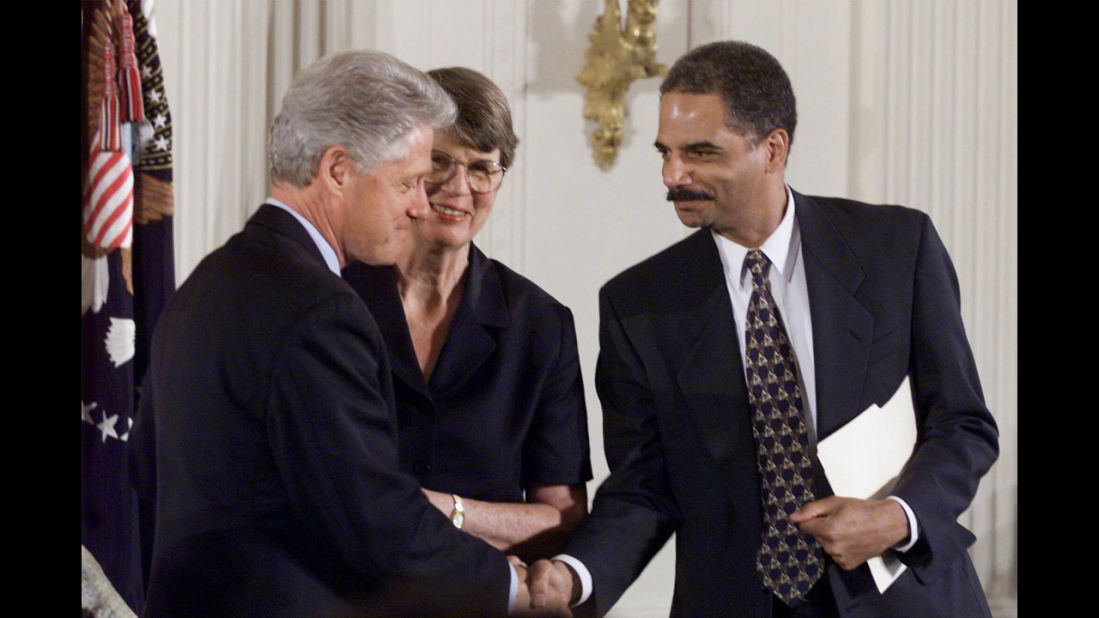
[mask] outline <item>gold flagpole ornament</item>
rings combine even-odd
[[[596,18],[593,32],[588,36],[592,46],[586,52],[587,63],[576,79],[587,88],[584,111],[584,117],[600,124],[591,136],[594,160],[601,169],[608,170],[614,163],[622,137],[623,120],[627,113],[625,95],[634,80],[667,74],[667,67],[655,61],[656,43],[653,28],[658,0],[629,0],[625,28],[621,24],[620,11],[617,0],[605,0],[605,9],[602,15]]]

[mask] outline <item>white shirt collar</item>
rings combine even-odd
[[[772,263],[772,267],[788,282],[791,278],[800,248],[800,234],[795,219],[795,208],[792,190],[786,185],[787,203],[783,217],[775,231],[765,240],[760,249]],[[732,272],[741,274],[735,279],[743,285],[744,279],[744,261],[749,249],[712,231],[725,266]]]
[[[286,211],[295,217],[297,221],[303,225],[321,253],[327,266],[332,272],[338,276],[340,275],[339,261],[335,252],[328,242],[313,225],[299,213],[284,203],[272,197],[268,197],[265,202]]]

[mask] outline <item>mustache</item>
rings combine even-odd
[[[675,187],[667,191],[666,201],[701,201],[706,200],[711,201],[715,199],[714,195],[706,191],[698,190],[698,191],[680,187]]]

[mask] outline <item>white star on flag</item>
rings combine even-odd
[[[89,258],[82,255],[82,315],[90,309],[94,314],[99,311],[107,299],[110,278],[109,276],[107,258]]]
[[[151,67],[147,65],[143,65],[142,70],[142,77],[145,79],[150,79],[153,74]]]
[[[153,124],[155,128],[164,128],[166,124],[167,119],[165,115],[161,114],[157,114],[153,119]]]
[[[128,437],[133,424],[133,418],[127,418],[128,425],[126,433],[121,436],[120,440],[124,442],[128,440]]]
[[[108,436],[118,439],[118,435],[116,432],[114,427],[118,419],[118,414],[107,417],[104,412],[104,419],[96,425],[102,434],[102,440],[104,444]]]
[[[106,334],[105,346],[112,363],[117,367],[127,362],[133,358],[135,351],[135,339],[136,333],[135,324],[132,319],[110,317],[110,326]]]
[[[154,103],[160,102],[161,98],[160,92],[157,90],[149,90],[147,95],[149,100]]]
[[[82,413],[82,421],[93,425],[95,424],[94,420],[89,412],[97,407],[97,403],[93,402],[89,404],[85,404],[81,401]]]
[[[154,141],[155,149],[162,151],[167,151],[169,143],[167,139],[162,136],[158,136]]]

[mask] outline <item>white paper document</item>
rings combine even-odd
[[[835,495],[865,499],[880,499],[889,495],[903,467],[913,452],[917,435],[912,393],[907,375],[893,396],[882,406],[873,405],[817,445],[817,455]],[[868,564],[879,593],[883,593],[907,568],[890,551],[882,556],[869,559]]]

